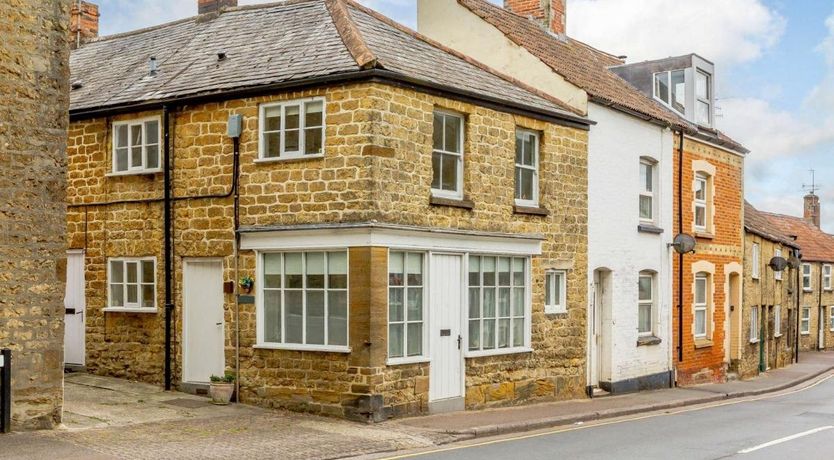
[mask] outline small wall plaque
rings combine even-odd
[[[238,298],[238,303],[241,304],[254,304],[255,302],[255,296],[247,295],[239,295]]]

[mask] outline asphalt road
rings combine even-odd
[[[677,460],[700,459],[776,459],[781,460],[834,459],[834,376],[830,376],[810,386],[779,394],[651,414],[514,436],[496,439],[475,441],[429,452],[391,458],[467,460],[640,459],[672,459]]]

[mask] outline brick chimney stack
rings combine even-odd
[[[561,36],[566,34],[566,0],[504,0],[504,8],[518,15],[535,19],[540,25],[555,34]]]
[[[215,12],[221,10],[219,9],[234,7],[238,6],[238,0],[197,0],[198,6],[198,14],[203,14]]]
[[[813,193],[810,193],[804,196],[804,219],[819,228],[821,224],[821,213],[819,196]]]
[[[75,49],[82,45],[89,40],[98,36],[99,28],[99,7],[95,4],[84,1],[77,1],[73,0],[70,15],[70,38],[71,48]]]

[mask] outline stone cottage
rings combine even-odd
[[[752,377],[769,369],[783,367],[795,362],[799,319],[799,264],[800,248],[795,239],[785,234],[771,222],[768,215],[759,211],[749,203],[745,203],[745,240],[743,306],[731,306],[729,330],[731,364],[729,370],[742,378]]]
[[[834,283],[832,271],[834,264],[834,236],[820,230],[820,208],[819,197],[813,193],[804,196],[804,214],[803,218],[778,214],[767,213],[768,220],[783,233],[795,239],[801,248],[801,266],[798,278],[799,292],[799,342],[801,351],[814,350],[822,350],[834,347]]]
[[[742,305],[743,218],[743,187],[744,159],[748,150],[715,128],[715,67],[711,62],[695,54],[611,67],[613,71],[647,95],[662,103],[698,127],[694,132],[682,130],[676,133],[673,160],[673,205],[674,233],[695,238],[695,253],[673,254],[673,311],[674,361],[677,384],[682,385],[723,381],[730,362],[731,339],[728,328],[732,306]]]
[[[418,27],[422,33],[569,103],[598,123],[589,131],[589,208],[588,307],[587,384],[589,394],[621,393],[635,390],[668,387],[673,384],[671,310],[671,259],[668,247],[674,235],[672,222],[673,170],[673,129],[695,131],[695,127],[681,116],[642,93],[607,68],[624,64],[623,60],[566,36],[565,0],[540,1],[506,0],[503,8],[484,0],[462,0],[443,2],[420,0],[418,4]],[[473,32],[479,40],[471,40]]]
[[[214,3],[200,1],[202,15],[155,27],[93,40],[73,53],[69,140],[69,246],[80,254],[86,304],[82,361],[91,372],[199,390],[213,373],[236,372],[241,402],[377,421],[391,415],[515,404],[530,400],[575,398],[584,394],[587,257],[587,159],[589,119],[574,107],[420,35],[349,0],[296,0],[276,4],[216,9]]]
[[[65,191],[67,110],[69,89],[68,42],[69,4],[59,0],[23,0],[14,2],[0,2],[0,30],[4,31],[0,67],[0,94],[4,95],[0,109],[0,264],[0,347],[12,350],[12,429],[52,428],[61,422],[63,401],[63,319],[65,231],[66,217]]]

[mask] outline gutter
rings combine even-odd
[[[221,90],[183,96],[179,96],[150,101],[95,107],[70,111],[70,121],[128,113],[152,110],[157,110],[167,105],[189,105],[224,100],[259,96],[279,92],[331,85],[364,81],[380,83],[409,88],[436,95],[473,103],[507,113],[522,115],[578,129],[587,130],[596,123],[586,118],[563,112],[549,110],[485,95],[472,91],[457,88],[407,76],[383,69],[370,69],[290,81],[225,90]]]
[[[173,166],[171,160],[170,137],[170,118],[168,105],[163,105],[163,132],[164,196],[164,282],[165,298],[164,339],[165,343],[164,358],[164,387],[166,391],[171,391],[171,356],[172,326],[174,304],[172,292],[173,284],[173,250],[171,224],[172,226],[171,174]]]
[[[824,350],[825,347],[823,343],[825,335],[824,324],[824,309],[822,304],[823,284],[823,274],[824,264],[821,263],[819,273],[820,271],[819,277],[818,292],[819,290],[818,299],[818,321],[817,344],[817,350]]]
[[[678,341],[677,345],[678,349],[678,362],[683,362],[683,330],[684,326],[683,317],[683,295],[684,291],[683,287],[684,271],[683,267],[684,259],[684,254],[679,254],[678,283]],[[684,142],[684,130],[679,130],[679,150],[678,173],[678,234],[683,234],[684,230],[683,225],[683,198],[682,198]]]

